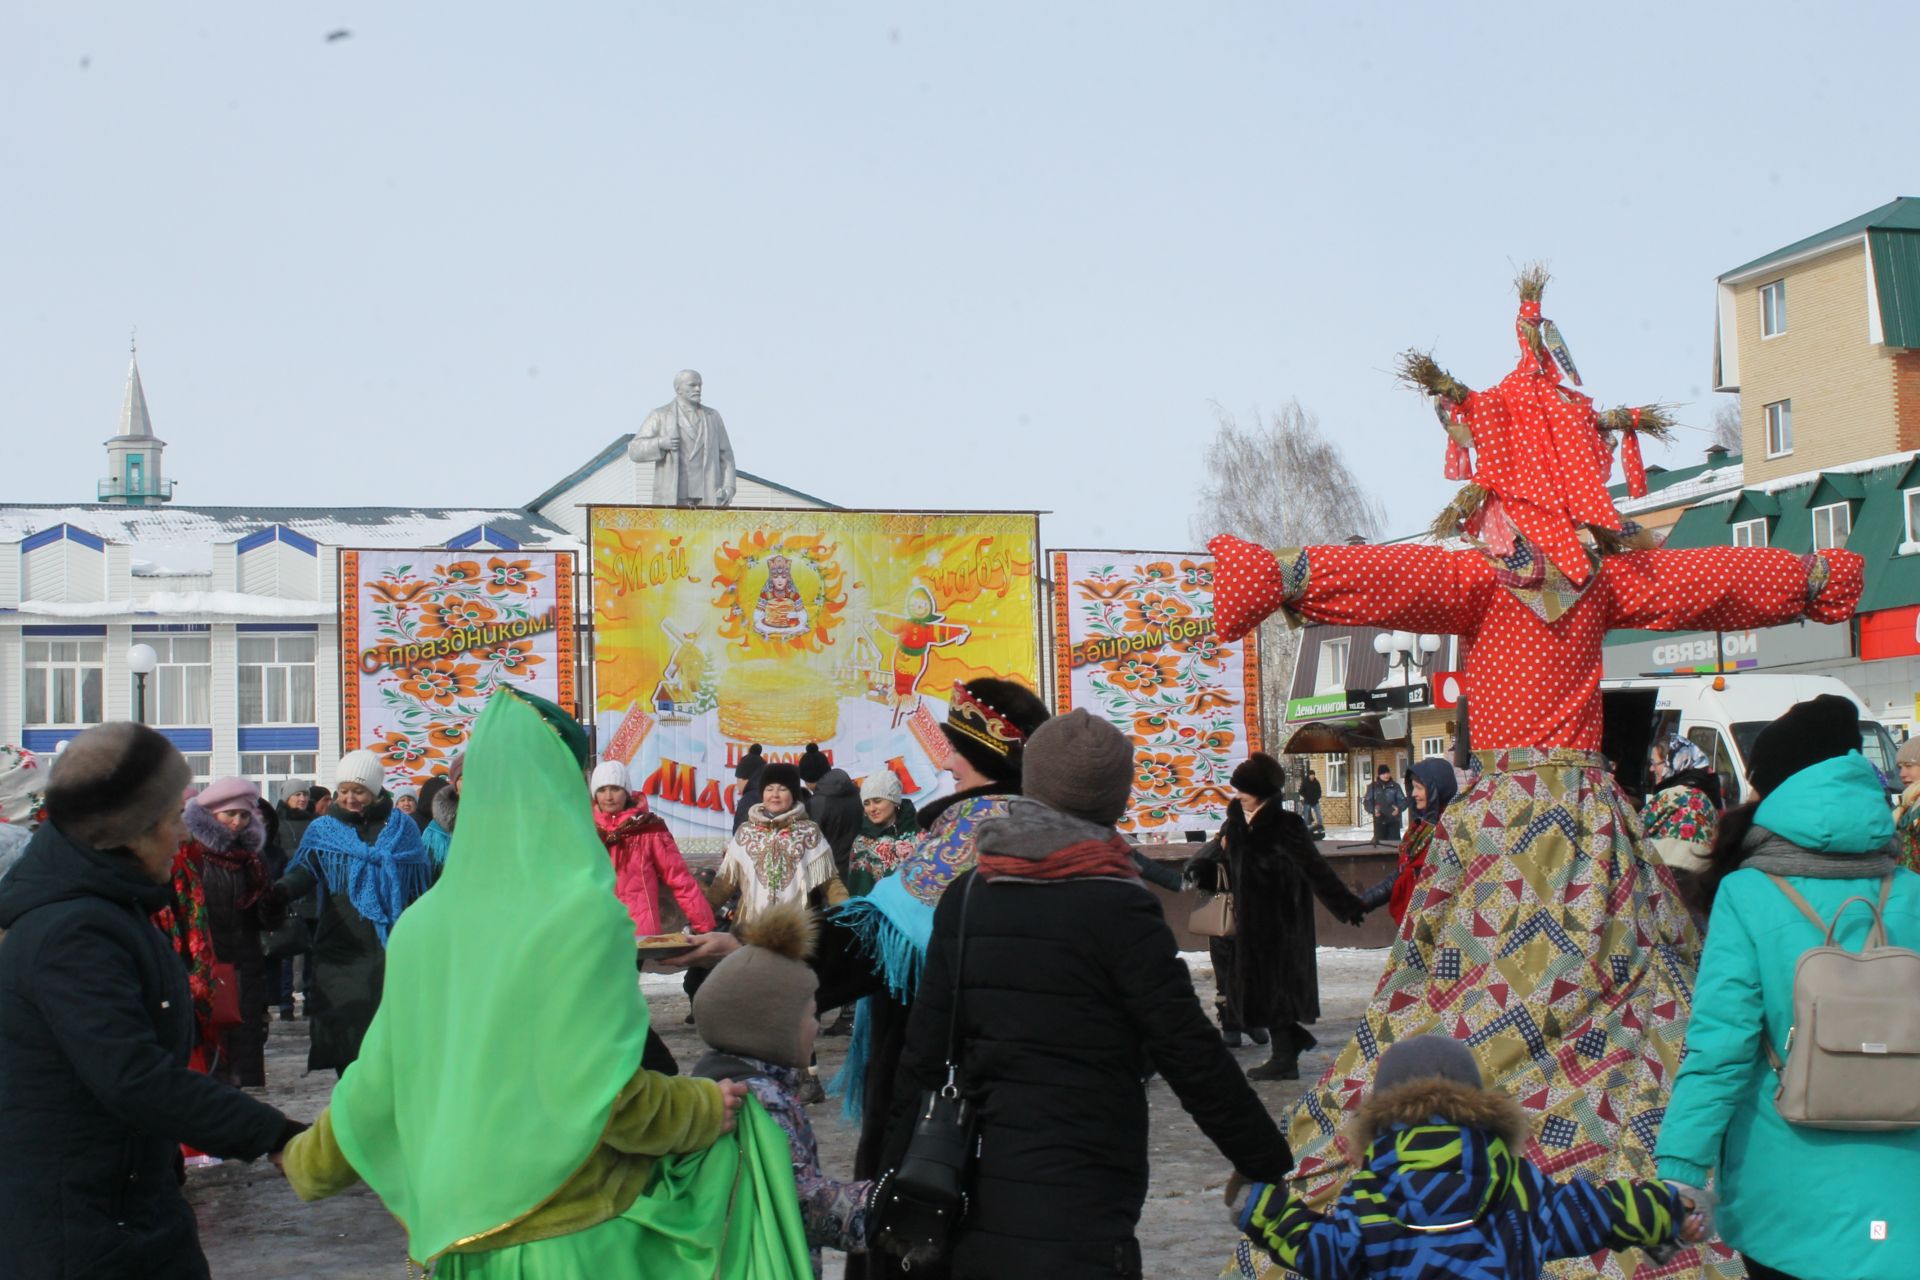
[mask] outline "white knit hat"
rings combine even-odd
[[[881,768],[871,773],[863,780],[860,791],[861,802],[878,799],[899,804],[903,797],[903,787],[898,777],[891,769]]]
[[[358,784],[377,797],[384,788],[385,775],[380,757],[370,750],[361,749],[350,752],[341,757],[334,774],[334,789],[346,783]]]
[[[626,766],[616,760],[604,760],[593,770],[590,790],[596,793],[603,787],[618,787],[624,790],[629,790],[629,778]]]

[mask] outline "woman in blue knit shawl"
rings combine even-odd
[[[381,999],[387,936],[402,912],[434,883],[436,869],[413,819],[396,809],[384,789],[384,772],[378,755],[361,749],[344,755],[336,772],[334,800],[327,813],[309,824],[293,862],[276,887],[291,900],[318,891],[320,904],[309,963],[313,964],[309,1069],[343,1069],[354,1061]]]

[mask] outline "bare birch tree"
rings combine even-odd
[[[1362,487],[1338,446],[1324,436],[1317,417],[1296,400],[1244,427],[1233,414],[1215,404],[1217,427],[1206,456],[1206,475],[1190,530],[1201,543],[1217,533],[1229,533],[1272,547],[1339,542],[1355,535],[1372,542],[1381,536],[1385,523],[1385,507]],[[1277,616],[1261,626],[1262,722],[1271,731],[1281,726],[1299,644],[1299,635]]]
[[[1726,448],[1732,454],[1740,456],[1743,452],[1742,422],[1738,398],[1721,402],[1715,410],[1712,419],[1713,443]]]

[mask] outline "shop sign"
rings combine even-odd
[[[1689,632],[1603,647],[1604,673],[1607,678],[1628,678],[1647,675],[1706,674],[1751,670],[1851,657],[1851,642],[1848,626],[1799,623],[1776,627],[1724,632]]]
[[[1331,693],[1291,699],[1287,702],[1286,719],[1290,722],[1308,721],[1343,715],[1348,711],[1348,695],[1344,690]]]
[[[1397,685],[1373,690],[1348,690],[1345,709],[1350,712],[1377,712],[1389,710],[1422,709],[1432,705],[1431,686],[1423,682],[1406,686]]]

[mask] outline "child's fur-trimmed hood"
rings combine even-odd
[[[1466,1128],[1487,1131],[1503,1138],[1517,1155],[1532,1132],[1528,1115],[1515,1099],[1500,1091],[1472,1087],[1439,1077],[1427,1077],[1373,1094],[1357,1111],[1348,1131],[1357,1151],[1365,1151],[1376,1139],[1396,1126],[1432,1124],[1438,1121]]]

